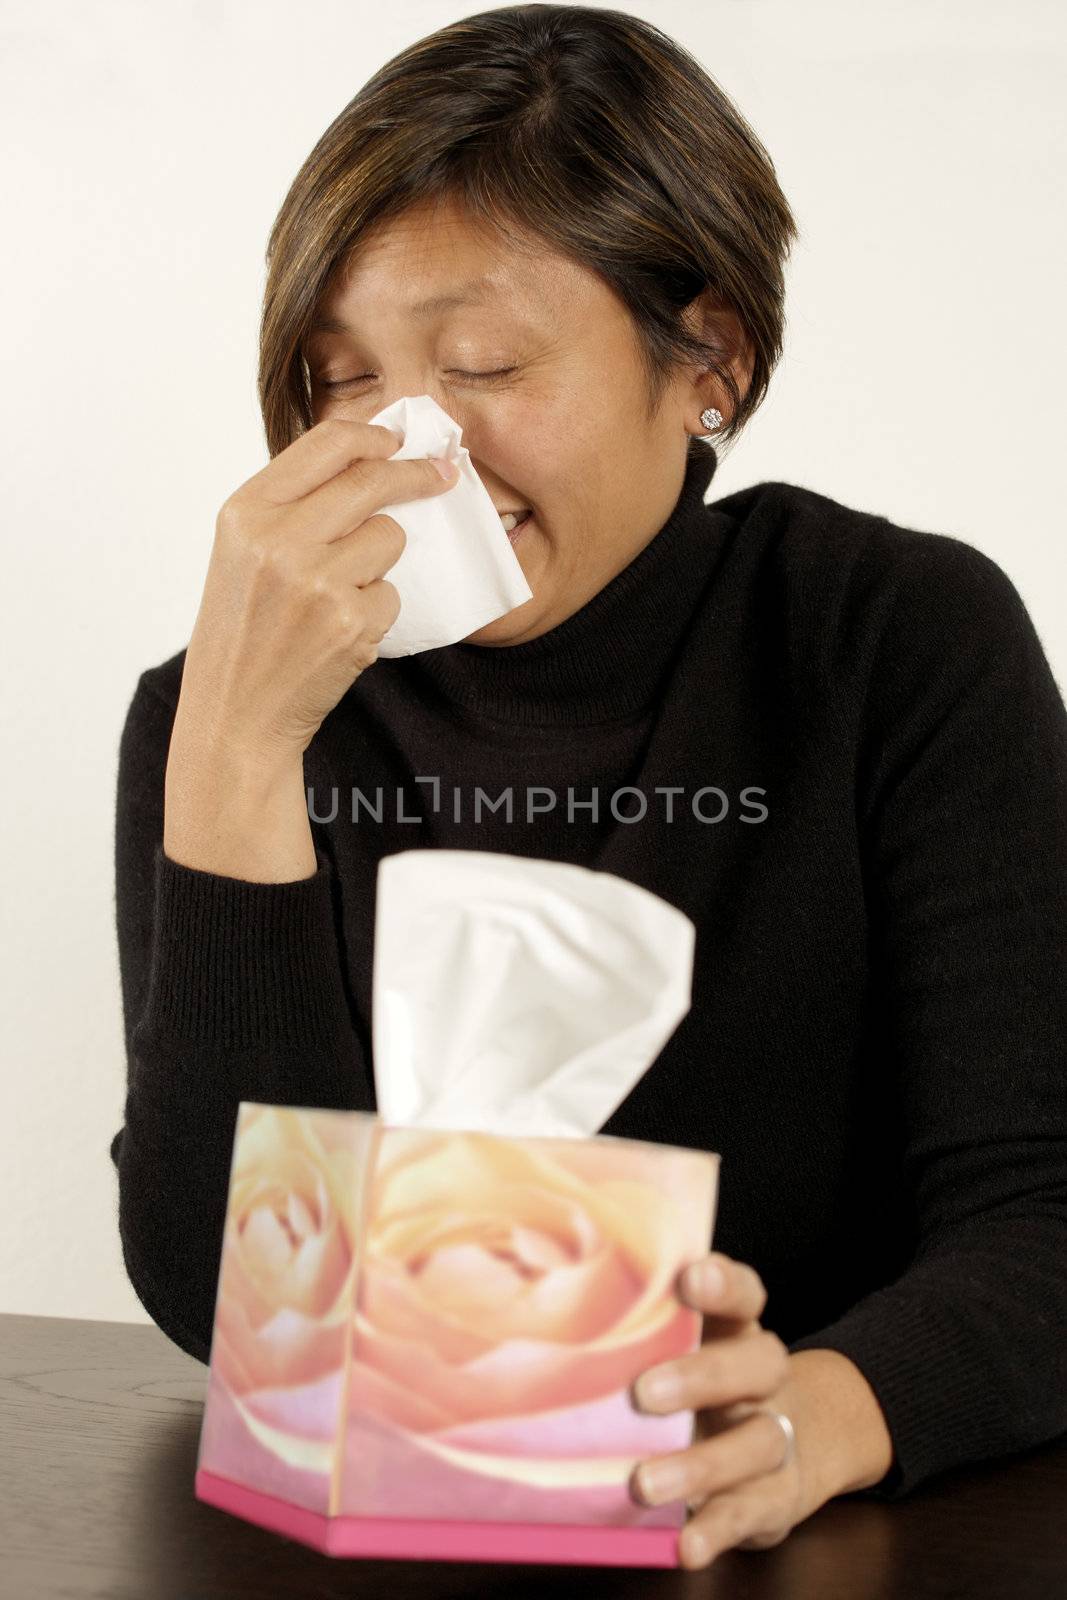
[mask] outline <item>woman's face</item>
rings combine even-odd
[[[365,421],[403,395],[429,394],[461,426],[463,444],[498,510],[529,507],[532,513],[512,544],[533,598],[466,637],[475,644],[506,645],[536,638],[573,614],[631,561],[666,521],[681,489],[689,433],[704,405],[720,403],[697,371],[673,379],[652,422],[647,419],[645,380],[628,311],[599,277],[533,239],[521,250],[471,219],[451,200],[415,207],[378,228],[322,306],[308,351],[315,421],[333,414]],[[420,301],[448,299],[420,309]],[[507,367],[502,376],[479,376]]]

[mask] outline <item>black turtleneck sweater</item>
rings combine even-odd
[[[954,536],[909,530],[793,485],[766,482],[705,505],[715,454],[695,440],[678,504],[654,540],[578,613],[534,641],[502,648],[459,644],[367,668],[322,725],[304,759],[319,870],[301,882],[257,885],[180,866],[162,853],[164,776],[185,651],[140,676],[119,748],[115,896],[129,1072],[124,1125],[110,1146],[119,1181],[119,1224],[127,1272],[149,1316],[188,1353],[208,1361],[235,1116],[239,1101],[372,1110],[370,1006],[376,865],[385,856],[414,846],[483,849],[570,861],[629,878],[685,910],[697,927],[692,1008],[602,1132],[718,1151],[723,1161],[714,1247],[755,1266],[769,1291],[763,1322],[793,1348],[834,1348],[856,1363],[881,1403],[895,1449],[892,1470],[870,1495],[895,1500],[943,1469],[1032,1447],[1067,1431],[1067,983],[1067,710],[1021,596],[996,562]]]

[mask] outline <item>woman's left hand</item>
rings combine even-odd
[[[758,1549],[775,1545],[828,1498],[817,1489],[813,1463],[804,1460],[804,1443],[792,1409],[789,1351],[777,1335],[759,1326],[767,1295],[760,1276],[749,1266],[716,1252],[688,1266],[679,1279],[682,1300],[705,1314],[704,1341],[698,1351],[645,1370],[634,1383],[633,1400],[641,1412],[660,1414],[691,1407],[696,1413],[697,1441],[683,1451],[649,1458],[635,1466],[631,1493],[646,1505],[684,1498],[695,1511],[680,1534],[679,1555],[684,1567],[704,1567],[727,1548]],[[794,1424],[795,1442],[791,1450],[784,1429],[766,1409],[785,1413]]]

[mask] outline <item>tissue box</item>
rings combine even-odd
[[[693,1440],[693,1412],[651,1417],[634,1411],[627,1390],[641,1370],[699,1347],[703,1319],[676,1297],[677,1272],[711,1246],[720,1159],[714,1154],[620,1138],[517,1137],[388,1125],[372,1114],[241,1103],[237,1119],[195,1490],[197,1498],[332,1555],[673,1567],[685,1502],[642,1508],[629,1495],[628,1479],[637,1460],[686,1447]]]

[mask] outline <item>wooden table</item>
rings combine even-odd
[[[13,1600],[227,1600],[231,1597],[390,1600],[500,1596],[502,1600],[540,1600],[543,1595],[651,1600],[677,1596],[740,1600],[1044,1600],[1067,1596],[1067,1439],[996,1465],[946,1475],[895,1506],[837,1498],[770,1551],[728,1551],[704,1571],[337,1560],[245,1523],[193,1498],[193,1483],[207,1372],[151,1326],[9,1315],[0,1317],[0,1591]]]

